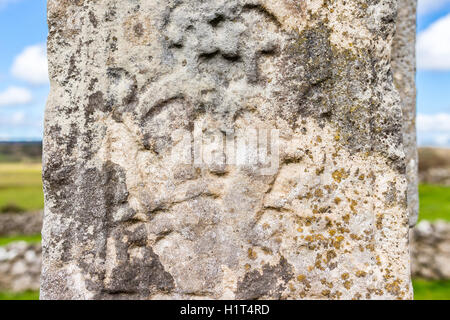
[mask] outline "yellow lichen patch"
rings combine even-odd
[[[356,276],[362,278],[360,277],[365,277],[367,274],[367,272],[360,270],[359,270],[355,272]]]
[[[334,200],[335,204],[338,205],[339,205],[342,200],[343,199],[341,199],[338,197],[337,196]]]
[[[332,185],[324,185],[324,189],[327,190],[328,193],[331,193],[334,189],[335,191],[335,186],[334,184]]]
[[[314,193],[315,197],[319,198],[323,197],[324,194],[322,190],[323,189],[317,188]]]
[[[315,171],[317,176],[321,175],[324,171],[326,169],[323,167],[319,168],[318,167]]]
[[[333,242],[333,246],[337,249],[339,249],[341,247],[341,243],[344,239],[344,237],[342,236],[337,236]]]
[[[274,253],[273,252],[272,249],[267,247],[263,247],[262,250],[266,255],[270,255]]]
[[[359,109],[361,106],[357,105],[354,105],[356,106],[352,106],[350,109],[350,113],[351,111],[352,113]],[[351,43],[350,44],[351,46]]]
[[[325,279],[323,278],[319,281],[321,281],[321,283],[331,289],[334,286],[332,282],[329,282]]]
[[[327,289],[326,289],[321,292],[323,296],[329,297],[331,293],[331,291]]]
[[[342,292],[338,291],[336,291],[332,296],[333,298],[340,299],[342,295]]]
[[[344,215],[343,218],[344,222],[348,223],[350,219],[350,215],[348,214]]]
[[[255,260],[257,257],[257,253],[251,248],[249,248],[248,251],[248,258],[252,260]]]
[[[357,203],[355,200],[351,200],[350,203],[350,205],[349,205],[352,212],[355,214],[357,213],[356,209]]]
[[[386,284],[385,287],[386,290],[390,293],[394,295],[399,295],[401,290],[400,286],[401,284],[401,280],[395,280],[391,282]]]
[[[327,257],[326,261],[327,263],[331,261],[333,259],[337,257],[337,255],[335,251],[334,250],[330,250],[328,251],[327,252]]]
[[[383,222],[382,223],[383,219],[383,214],[380,214],[380,213],[376,215],[376,225],[377,229],[381,230],[380,229],[382,228]]]
[[[362,296],[360,293],[357,293],[357,295],[356,293],[352,299],[353,300],[360,300]]]
[[[324,241],[325,239],[325,238],[322,234],[318,233],[319,234],[314,234],[312,237],[314,242],[315,241]]]
[[[245,269],[248,270],[251,268],[250,264],[246,263],[248,264],[245,264]]]
[[[351,282],[353,281],[348,280],[344,282],[344,287],[348,290],[350,289],[353,283]]]
[[[339,132],[335,134],[334,139],[335,141],[339,141],[341,138],[340,133]]]
[[[351,235],[350,233],[350,238],[354,240],[360,240],[360,237],[357,235],[352,233]]]
[[[376,257],[377,265],[381,265],[381,260],[380,256],[377,255]]]
[[[342,168],[338,170],[335,170],[332,174],[333,179],[338,183],[340,183],[342,180],[347,178],[348,177],[348,173]]]
[[[324,267],[320,264],[322,263],[321,260],[321,256],[322,258],[321,254],[318,254],[316,258],[315,265],[314,263],[315,268],[319,269],[320,270],[324,270]]]
[[[297,280],[300,282],[304,281],[306,278],[306,276],[302,274],[297,276]]]
[[[347,273],[343,273],[341,276],[342,280],[346,280],[349,279],[349,275],[350,277],[349,273],[345,272]]]
[[[345,233],[349,233],[351,231],[347,228],[343,227],[338,227],[338,232],[343,233],[341,234]]]

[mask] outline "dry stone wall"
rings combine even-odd
[[[412,273],[415,277],[438,280],[450,280],[450,224],[447,222],[441,221],[433,223],[426,221],[421,221],[411,234]]]
[[[0,214],[0,236],[27,235],[36,235],[41,233],[42,226],[43,212],[19,213],[13,213],[9,214],[5,213]]]
[[[43,265],[41,297],[45,299],[177,299],[182,298],[249,299],[412,299],[408,242],[408,188],[402,126],[402,100],[394,84],[391,65],[398,1],[252,0],[58,1],[48,0],[49,37],[48,49],[51,90],[45,114],[44,167],[45,211],[43,233]]]
[[[42,249],[40,244],[28,244],[24,241],[12,243],[6,246],[0,247],[0,291],[5,291],[20,292],[30,290],[38,290],[40,286],[41,262],[41,253]]]

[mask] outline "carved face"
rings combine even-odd
[[[232,130],[236,119],[240,114],[257,112],[260,118],[270,118],[275,116],[273,102],[279,90],[275,84],[280,73],[280,66],[283,62],[281,45],[286,43],[289,35],[281,29],[279,22],[260,5],[243,5],[233,1],[227,1],[220,5],[195,1],[187,1],[172,9],[158,37],[154,36],[162,49],[162,55],[157,59],[168,68],[161,74],[148,76],[157,77],[138,90],[135,77],[123,75],[113,91],[117,91],[120,86],[129,88],[128,98],[124,97],[122,101],[129,107],[121,107],[133,119],[129,122],[132,129],[140,138],[145,148],[162,155],[170,146],[170,134],[176,129],[192,130],[193,122],[205,116],[215,121],[221,129]],[[127,34],[135,30],[142,39],[144,33],[158,33],[149,27],[146,19],[133,16],[135,25],[127,23],[125,27]],[[136,90],[143,92],[139,101],[132,100]],[[130,37],[132,44],[137,41],[134,37]],[[118,117],[124,117],[122,111]]]

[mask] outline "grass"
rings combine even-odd
[[[17,208],[13,211],[33,211],[42,209],[44,205],[44,201],[42,189],[41,170],[41,164],[4,163],[0,165],[0,212],[8,211],[6,207]]]
[[[450,280],[444,281],[434,281],[418,279],[413,280],[414,294],[414,300],[450,300]]]
[[[13,242],[22,241],[24,241],[28,243],[40,243],[41,241],[41,235],[33,235],[29,236],[19,236],[1,237],[0,240],[0,247],[3,246],[7,245]]]
[[[39,291],[26,291],[24,292],[17,293],[7,292],[0,292],[0,300],[39,300]]]
[[[429,185],[420,185],[419,188],[420,208],[419,213],[419,220],[426,220],[433,221],[441,219],[442,220],[450,221],[450,187]]]

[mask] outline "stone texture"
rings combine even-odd
[[[424,279],[439,280],[450,280],[450,223],[442,221],[431,223],[427,221],[422,221],[410,233],[412,276]],[[17,291],[30,290],[37,290],[39,287],[39,278],[41,262],[41,249],[40,245],[27,245],[24,243],[14,243],[4,247],[0,247],[0,290],[13,290]],[[266,266],[262,269],[270,272],[277,269]],[[274,278],[269,278],[265,281],[269,282]],[[253,276],[249,273],[248,277]],[[260,276],[259,272],[256,276]]]
[[[450,280],[450,223],[441,221],[433,223],[423,221],[411,230],[411,255],[412,275],[419,278],[437,280]],[[0,290],[22,291],[25,290],[37,290],[39,287],[39,278],[41,262],[41,246],[37,244],[33,245],[27,245],[24,243],[14,243],[4,247],[0,247]],[[269,274],[277,272],[283,272],[283,266],[287,266],[283,263],[277,268],[267,265],[262,268],[263,273]],[[268,285],[277,278],[271,277],[266,277],[266,280],[257,282],[259,286]],[[248,290],[251,290],[250,295],[264,289],[255,285],[252,289],[244,290],[249,295]],[[256,277],[261,277],[260,273],[253,272],[246,275],[247,278]],[[242,283],[247,283],[251,281],[245,281]]]
[[[324,1],[260,0],[153,0],[48,1],[49,36],[48,49],[51,89],[46,111],[44,147],[44,185],[46,202],[43,231],[43,267],[41,291],[42,299],[263,299],[412,299],[408,245],[407,183],[402,128],[402,102],[394,85],[390,61],[397,14],[397,0]],[[261,174],[262,163],[240,166],[216,162],[211,166],[187,164],[175,150],[185,142],[173,134],[179,129],[203,135],[203,148],[212,145],[210,137],[232,132],[237,138],[244,137],[246,128],[279,130],[279,161],[276,172]]]
[[[418,157],[416,137],[416,89],[415,84],[416,64],[415,53],[416,31],[416,12],[417,0],[399,0],[398,8],[396,33],[393,44],[392,65],[394,73],[394,83],[400,94],[402,102],[403,120],[403,135],[405,150],[406,169],[408,180],[408,191],[407,195],[410,227],[413,227],[417,223],[419,208],[418,181]]]
[[[23,235],[35,235],[41,232],[42,227],[43,211],[39,212],[23,213],[19,214],[15,213],[10,214],[4,213],[0,214],[0,236]]]
[[[433,223],[426,221],[421,221],[413,230],[411,234],[412,273],[415,277],[438,280],[450,280],[450,225],[448,222],[440,221]]]
[[[41,244],[28,244],[25,242],[16,242],[0,248],[0,290],[5,291],[20,292],[30,290],[38,290],[40,286],[41,260]]]

